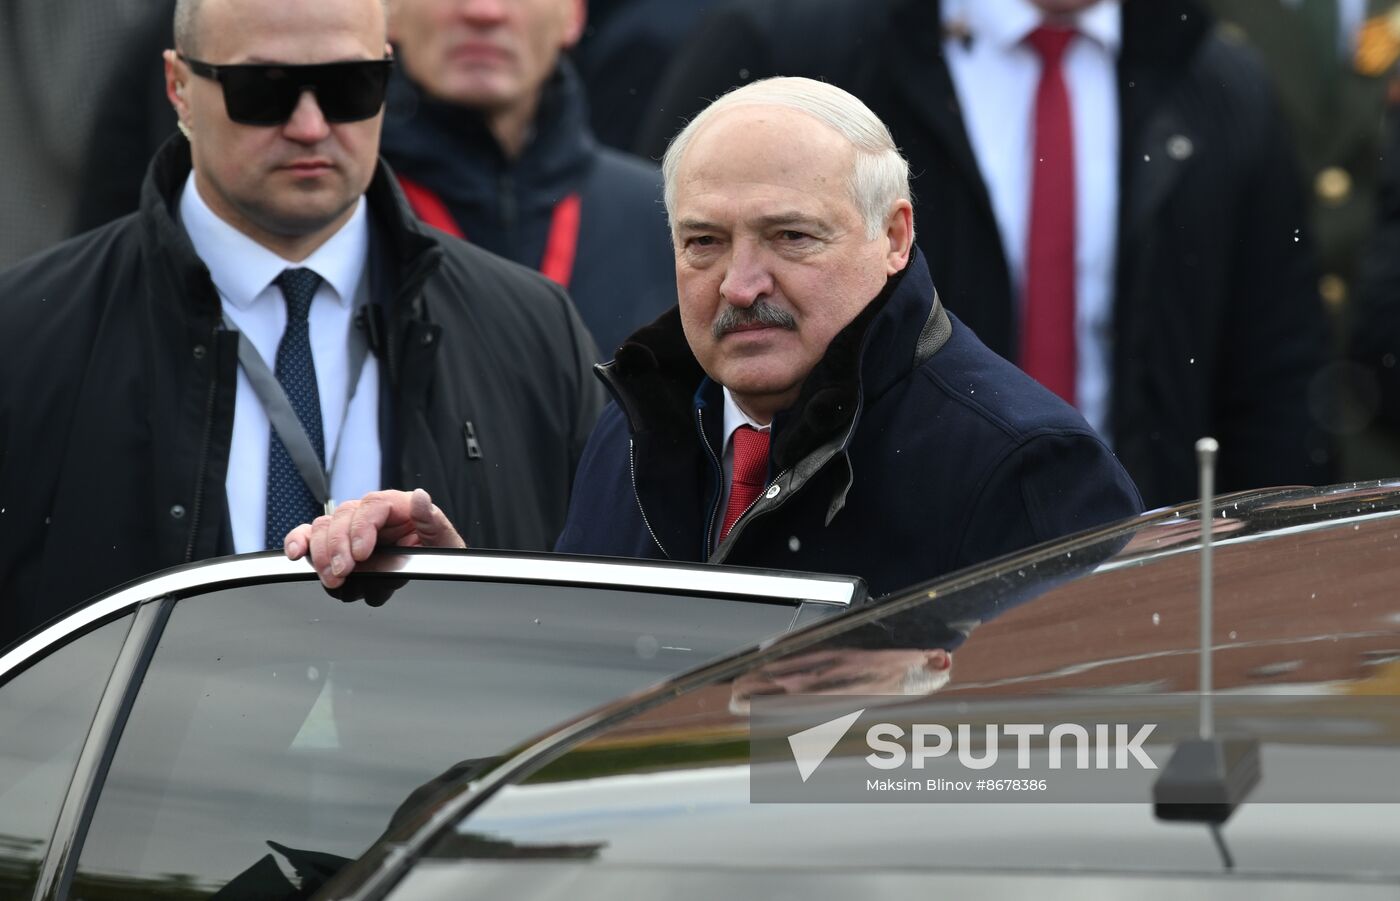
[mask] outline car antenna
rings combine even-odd
[[[1179,742],[1153,787],[1154,814],[1159,820],[1207,824],[1227,870],[1233,869],[1233,859],[1219,829],[1260,780],[1260,760],[1258,739],[1236,736],[1216,736],[1214,722],[1212,653],[1214,476],[1219,447],[1217,440],[1206,436],[1195,443],[1200,475],[1201,573],[1200,578],[1199,737]]]

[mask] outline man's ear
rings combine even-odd
[[[561,43],[564,49],[572,48],[581,39],[587,20],[587,0],[564,0],[568,5],[568,18]]]
[[[186,97],[186,85],[190,76],[188,69],[173,50],[168,49],[163,52],[165,86],[167,98],[173,107],[180,122],[186,122],[188,118],[188,103]]]
[[[913,247],[914,234],[912,204],[906,199],[898,199],[887,217],[885,225],[885,236],[888,242],[887,259],[887,276],[892,276],[906,267]]]
[[[389,0],[386,10],[387,14],[386,18],[387,38],[389,44],[394,44],[400,42],[400,35],[398,34],[400,10],[399,9],[400,3],[396,0]]]

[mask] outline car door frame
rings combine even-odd
[[[67,899],[86,836],[121,736],[173,608],[181,599],[241,585],[315,581],[316,576],[307,561],[290,561],[282,553],[270,552],[209,560],[170,569],[114,589],[35,631],[0,654],[0,691],[8,681],[55,650],[124,615],[135,614],[102,693],[55,820],[32,898],[36,901],[60,901]],[[860,578],[681,563],[549,554],[421,549],[399,549],[370,558],[359,570],[364,577],[440,579],[458,581],[618,588],[697,597],[711,597],[792,606],[793,616],[786,629],[869,602],[864,583]]]

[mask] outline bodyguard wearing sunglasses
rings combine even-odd
[[[153,570],[224,553],[281,548],[283,534],[335,501],[378,488],[424,486],[474,546],[547,550],[561,527],[575,464],[601,404],[600,388],[588,370],[597,352],[563,291],[543,277],[421,224],[377,155],[389,61],[381,0],[178,0],[175,49],[164,54],[167,92],[184,132],[163,146],[148,169],[140,211],[59,246],[0,275],[5,328],[0,330],[0,647],[86,597]]]

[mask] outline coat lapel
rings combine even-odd
[[[968,137],[960,105],[943,50],[944,35],[941,18],[941,2],[907,2],[900,5],[892,16],[893,34],[900,39],[886,42],[892,58],[893,80],[916,118],[945,150],[957,170],[953,175],[962,180],[973,192],[980,211],[989,218],[994,216],[988,192]]]
[[[1210,25],[1206,15],[1188,0],[1156,0],[1152,3],[1123,3],[1123,45],[1118,68],[1121,128],[1120,161],[1120,248],[1130,242],[1146,226],[1196,154],[1202,151],[1200,136],[1188,130],[1179,108],[1182,78]]]

